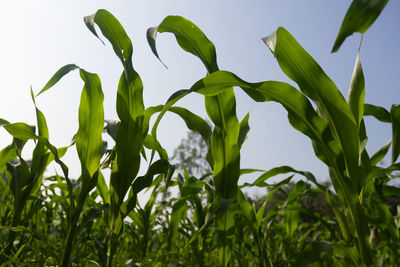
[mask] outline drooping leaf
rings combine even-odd
[[[205,120],[188,110],[184,108],[180,107],[172,107],[168,110],[180,116],[185,122],[188,128],[193,131],[198,132],[203,138],[203,139],[208,146],[210,146],[211,140],[211,133],[212,133],[211,129],[209,125]]]
[[[239,147],[237,143],[239,134],[239,122],[236,115],[236,104],[233,90],[232,88],[221,93],[217,96],[205,96],[205,102],[206,110],[210,118],[215,125],[211,139],[211,151],[212,159],[208,162],[213,163],[214,179],[217,193],[224,198],[230,198],[236,196],[237,186],[237,182],[239,178],[240,168],[240,158]],[[179,16],[168,16],[158,27],[149,29],[147,35],[149,44],[154,54],[159,58],[156,48],[155,41],[157,32],[169,32],[173,33],[182,49],[198,57],[203,62],[209,74],[218,71],[215,48],[213,44],[197,26],[191,22]],[[171,100],[170,106],[184,95],[190,92],[182,90],[174,95],[175,99]],[[157,128],[158,120],[153,129]],[[151,135],[156,136],[154,132]],[[159,117],[163,116],[162,112]]]
[[[160,60],[156,47],[156,39],[157,33],[169,32],[174,34],[178,43],[182,49],[198,57],[206,67],[208,72],[211,73],[218,70],[216,59],[216,54],[214,46],[200,29],[192,22],[180,16],[167,16],[157,27],[149,28],[147,32],[147,40],[155,56]]]
[[[114,51],[122,63],[124,70],[120,78],[117,94],[117,112],[120,122],[115,138],[116,144],[116,158],[113,163],[111,177],[110,181],[111,185],[111,210],[116,218],[118,215],[118,210],[132,182],[135,178],[138,172],[140,164],[140,156],[143,145],[143,140],[147,133],[143,132],[144,119],[143,88],[142,82],[139,76],[133,68],[132,59],[133,50],[132,43],[119,21],[108,11],[101,9],[94,14],[84,19],[89,30],[98,37],[94,27],[95,23],[99,28],[103,35],[112,45]]]
[[[167,174],[170,165],[169,165],[168,161],[164,159],[160,159],[152,164],[149,168],[146,174],[147,175],[137,177],[133,183],[132,186],[132,192],[135,194],[139,193],[142,189],[143,189],[150,186],[153,180],[154,175],[159,174]]]
[[[346,102],[343,96],[335,85],[318,64],[298,43],[292,35],[283,28],[279,27],[277,31],[270,36],[263,39],[275,56],[281,68],[286,75],[297,83],[303,93],[309,97],[315,102],[322,117],[328,122],[334,137],[340,145],[344,158],[347,174],[356,185],[361,179],[358,168],[359,152],[360,145],[359,141],[357,125],[352,112]]]
[[[382,107],[369,104],[364,104],[364,116],[372,116],[382,122],[389,123],[391,122],[391,115],[389,111]]]
[[[80,68],[74,64],[69,64],[60,68],[51,78],[47,83],[36,96],[40,95],[41,94],[49,89],[55,85],[60,79],[71,71]]]
[[[356,32],[358,32],[362,34],[365,33],[378,17],[388,2],[390,0],[353,0],[344,18],[337,37],[333,47],[332,52],[338,51],[340,47],[347,37],[351,35]]]

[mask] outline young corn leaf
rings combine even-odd
[[[154,151],[157,151],[161,159],[169,159],[168,154],[167,152],[155,138],[149,134],[147,134],[143,142],[143,143],[145,147]]]
[[[239,190],[238,193],[237,199],[238,203],[240,206],[241,210],[240,210],[247,222],[247,226],[250,227],[253,232],[253,233],[257,233],[258,229],[258,222],[254,208],[249,202],[241,190]]]
[[[11,144],[4,148],[0,151],[0,173],[2,174],[6,167],[6,164],[12,160],[17,157],[16,149],[16,145],[15,142],[12,142]]]
[[[81,164],[81,170],[82,188],[88,190],[86,194],[91,190],[90,185],[91,179],[98,173],[100,166],[100,161],[102,153],[102,134],[104,123],[104,119],[103,100],[104,98],[99,77],[95,74],[90,73],[80,68],[80,76],[84,82],[79,109],[79,128],[75,138],[77,151]]]
[[[154,106],[146,108],[144,115],[144,119],[142,131],[143,131],[143,134],[147,134],[149,130],[149,126],[151,117],[156,113],[161,112],[163,108],[163,105],[157,105],[159,106]]]
[[[189,208],[186,202],[186,199],[180,199],[176,202],[175,202],[172,208],[171,218],[169,222],[168,237],[168,248],[171,249],[171,247],[176,239],[178,235],[178,230],[180,222],[186,217],[187,213],[187,212]]]
[[[213,159],[214,182],[216,186],[217,193],[220,197],[228,199],[234,197],[237,191],[237,182],[239,178],[240,168],[240,155],[238,143],[239,129],[239,122],[236,115],[236,104],[233,90],[232,88],[225,91],[219,95],[205,98],[205,102],[206,110],[210,118],[215,125],[211,139],[211,152]],[[198,57],[203,62],[209,74],[218,71],[215,48],[213,44],[197,26],[185,18],[177,16],[168,16],[159,26],[149,29],[147,33],[148,42],[154,54],[159,58],[156,48],[155,38],[158,32],[169,32],[173,33],[182,49]],[[190,91],[181,90],[173,96],[176,99],[170,99],[171,105]],[[157,121],[154,127],[157,127]],[[159,117],[163,116],[162,112]]]
[[[376,165],[385,157],[392,143],[392,140],[389,140],[386,144],[379,149],[373,156],[372,154],[370,161],[371,161],[371,165],[375,166]]]
[[[364,116],[371,116],[375,117],[378,120],[382,122],[389,123],[391,123],[391,113],[384,108],[379,106],[377,106],[370,104],[364,104]]]
[[[358,32],[362,34],[365,33],[378,17],[386,5],[390,0],[353,0],[344,18],[334,45],[332,49],[332,53],[338,51],[340,47],[347,37],[351,35],[356,32]]]
[[[144,140],[147,135],[148,124],[143,103],[143,85],[140,77],[133,68],[132,59],[133,49],[131,41],[121,24],[112,14],[105,10],[100,9],[94,14],[85,18],[84,20],[89,30],[97,37],[98,36],[95,30],[95,23],[99,27],[103,35],[112,45],[114,51],[122,63],[124,70],[120,78],[117,94],[117,102],[116,107],[118,116],[120,121],[115,138],[116,146],[115,151],[116,155],[112,165],[112,169],[110,181],[111,223],[112,233],[109,239],[107,266],[111,266],[112,259],[115,253],[118,237],[121,232],[123,218],[136,203],[136,196],[135,192],[142,190],[144,186],[148,186],[148,180],[151,184],[152,177],[148,176],[137,178],[134,183],[138,188],[132,188],[129,196],[127,202],[123,202],[124,198],[136,176],[139,170]]]
[[[364,76],[360,61],[359,55],[358,53],[356,60],[355,66],[353,71],[352,78],[349,90],[348,97],[347,101],[350,108],[356,121],[358,128],[360,127],[360,124],[363,117],[364,109],[365,86]]]
[[[120,123],[115,137],[116,143],[116,159],[113,164],[111,178],[110,182],[111,186],[111,209],[115,217],[117,217],[119,208],[132,182],[136,176],[140,165],[140,155],[142,148],[145,135],[142,131],[144,116],[144,108],[142,95],[143,87],[141,79],[134,69],[132,63],[132,59],[133,49],[131,41],[120,23],[112,14],[105,10],[100,9],[94,14],[84,18],[85,22],[90,31],[98,37],[94,27],[94,23],[99,27],[104,37],[108,39],[112,45],[114,51],[120,60],[124,69],[119,82],[117,96],[117,113],[120,119]]]
[[[392,164],[394,164],[398,158],[400,153],[400,105],[392,105],[391,110],[392,131]]]
[[[202,137],[206,144],[210,147],[212,130],[211,129],[209,125],[205,120],[188,110],[184,108],[180,107],[172,107],[168,110],[180,116],[185,122],[188,128],[193,131],[198,132]]]
[[[167,160],[163,159],[161,159],[151,164],[147,172],[144,176],[140,176],[136,178],[132,185],[132,192],[135,194],[139,193],[142,190],[150,186],[153,180],[154,175],[159,174],[163,174],[167,175],[170,166]]]
[[[249,117],[249,113],[247,113],[245,117],[244,117],[240,123],[239,129],[240,127],[238,140],[239,148],[241,148],[241,147],[246,139],[247,139],[248,134],[250,130],[249,124],[248,123]]]
[[[103,174],[100,172],[98,172],[97,187],[97,191],[98,189],[99,194],[103,200],[104,203],[106,204],[110,204],[110,199],[109,190],[105,181]]]
[[[360,141],[359,141],[357,125],[352,113],[344,98],[336,86],[317,63],[298,43],[293,36],[284,29],[280,27],[275,33],[270,36],[263,39],[272,52],[275,56],[281,68],[286,75],[297,83],[302,92],[313,100],[316,104],[322,117],[328,122],[334,137],[340,145],[344,158],[346,166],[347,174],[356,185],[361,179],[358,166]]]
[[[204,187],[205,183],[198,180],[192,177],[189,177],[184,183],[180,189],[181,197],[182,198],[190,197],[191,196],[195,196],[201,192],[201,191]]]
[[[80,68],[74,64],[69,64],[62,67],[56,72],[42,89],[36,96],[40,95],[41,94],[49,89],[57,83],[60,79],[71,71]]]
[[[149,28],[147,32],[147,40],[155,56],[160,60],[156,47],[156,39],[157,33],[169,32],[174,34],[178,43],[182,49],[198,57],[206,67],[208,72],[211,73],[218,70],[218,65],[217,65],[215,48],[213,44],[195,24],[184,18],[179,16],[168,16],[156,27]]]

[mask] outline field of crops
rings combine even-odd
[[[11,143],[0,151],[0,266],[273,266],[400,266],[400,189],[394,180],[400,177],[400,106],[395,103],[388,109],[365,102],[365,80],[359,54],[356,59],[347,97],[343,95],[321,67],[287,30],[281,27],[263,39],[266,50],[273,54],[281,70],[297,86],[281,81],[250,82],[227,70],[220,70],[214,45],[200,28],[189,20],[179,16],[168,16],[158,26],[147,29],[147,41],[154,55],[161,61],[157,48],[157,36],[163,33],[173,35],[179,47],[202,61],[207,74],[187,89],[178,90],[158,106],[144,106],[142,81],[132,62],[133,48],[130,37],[118,20],[107,10],[102,9],[83,19],[88,30],[102,42],[110,44],[121,65],[121,74],[116,93],[116,120],[104,120],[104,96],[100,77],[74,64],[65,65],[58,70],[41,90],[31,92],[37,120],[34,126],[20,122],[14,123],[0,117],[0,124],[13,139]],[[238,119],[234,87],[242,91],[258,105],[280,104],[287,113],[287,123],[310,140],[315,155],[329,170],[330,183],[322,183],[311,172],[284,165],[265,171],[241,168],[241,149],[250,131],[249,114]],[[68,147],[55,147],[49,140],[49,131],[45,117],[36,101],[54,87],[64,76],[78,74],[83,83],[79,107],[79,128]],[[364,34],[380,15],[389,0],[354,0],[345,15],[331,52],[339,53],[346,38],[354,33]],[[165,114],[172,112],[182,119],[191,133],[196,150],[180,147],[182,156],[172,160],[157,137],[157,129]],[[366,115],[392,127],[392,138],[379,151],[366,151],[367,131],[364,121]],[[208,118],[204,119],[187,108],[179,106],[179,101],[190,94],[202,94]],[[81,169],[79,179],[73,179],[62,157],[71,149],[76,149]],[[268,189],[268,194],[255,200],[244,191],[255,187]],[[56,164],[62,172],[51,176],[44,175],[49,164]],[[255,178],[252,183],[238,184],[239,177],[251,173]],[[144,205],[138,205],[138,194],[147,190],[150,196]],[[34,148],[30,157],[22,157],[27,143],[34,143]],[[139,175],[139,168],[147,168],[145,175]],[[362,37],[357,51],[363,50]],[[390,164],[381,164],[389,156]],[[276,176],[285,178],[271,181]]]

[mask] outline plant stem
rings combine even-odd
[[[83,208],[84,201],[86,196],[82,197],[83,194],[79,197],[77,205],[75,209],[72,213],[68,230],[63,252],[60,266],[63,267],[68,267],[69,265],[69,261],[72,249],[72,245],[76,235],[77,226],[80,215]]]

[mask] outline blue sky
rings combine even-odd
[[[105,96],[105,119],[116,119],[115,104],[117,84],[122,68],[108,43],[104,46],[87,30],[82,18],[101,8],[107,9],[117,17],[131,38],[134,46],[133,64],[143,80],[145,106],[163,104],[173,92],[190,86],[205,75],[206,71],[198,59],[180,49],[171,34],[159,34],[157,43],[160,56],[167,66],[168,71],[152,54],[145,37],[147,28],[158,25],[167,15],[181,15],[197,24],[215,45],[220,68],[231,71],[249,82],[272,80],[292,82],[285,77],[274,58],[261,39],[281,26],[285,27],[314,58],[337,85],[346,97],[361,35],[356,34],[348,38],[337,54],[330,53],[342,20],[351,1],[322,1],[318,0],[300,1],[230,1],[226,0],[210,1],[93,1],[35,1],[1,2],[0,7],[3,13],[0,19],[0,92],[1,96],[0,117],[13,122],[21,121],[35,124],[34,111],[29,92],[30,84],[37,93],[59,67],[69,63],[74,63],[90,72],[95,72],[100,76]],[[240,119],[250,111],[250,134],[242,150],[241,168],[254,168],[267,169],[281,165],[290,165],[298,169],[311,171],[322,180],[327,179],[327,168],[314,156],[309,139],[290,127],[284,109],[276,103],[255,103],[239,90],[235,88],[237,95],[237,112]],[[365,35],[360,54],[366,80],[366,102],[390,108],[391,104],[400,103],[399,85],[398,85],[400,54],[397,49],[400,39],[400,33],[397,28],[400,24],[400,2],[391,0],[380,17]],[[48,121],[51,142],[57,146],[67,146],[78,127],[78,108],[81,90],[83,85],[77,72],[68,75],[54,88],[37,99],[38,106],[44,113]],[[170,154],[187,132],[185,124],[174,115],[166,115],[160,125],[158,134],[160,141]],[[367,118],[370,155],[391,138],[391,128]],[[202,95],[191,95],[177,103],[206,118]],[[78,176],[80,170],[74,147],[64,159],[71,167],[71,176]],[[0,144],[3,148],[12,140],[2,128],[0,134]],[[242,181],[251,180],[253,176],[247,176]]]

